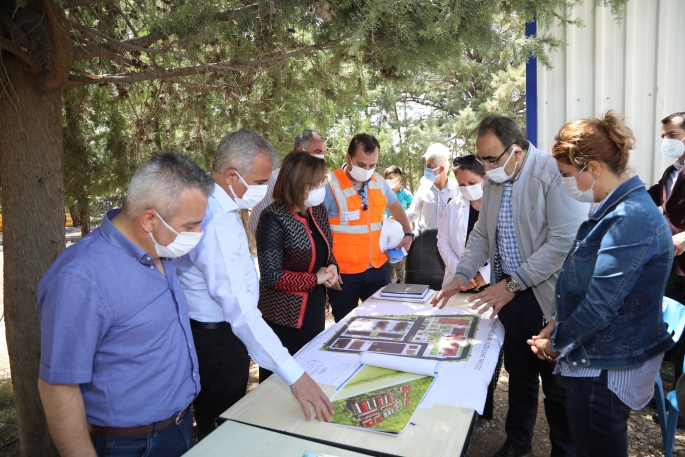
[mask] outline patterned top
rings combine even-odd
[[[522,260],[519,252],[514,225],[512,202],[513,183],[505,181],[499,215],[497,223],[497,234],[496,238],[498,251],[501,257],[503,272],[507,275],[513,274],[522,264]]]

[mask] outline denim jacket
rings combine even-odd
[[[571,368],[626,369],[639,366],[652,357],[670,348],[673,342],[663,323],[662,312],[663,295],[673,258],[672,236],[667,222],[652,201],[639,177],[635,176],[622,183],[611,193],[594,214],[580,226],[572,248],[565,260],[556,284],[557,325],[551,336],[554,350],[559,351],[570,346],[566,359]]]

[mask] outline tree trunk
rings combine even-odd
[[[3,63],[7,78],[0,82],[0,174],[2,181],[4,272],[4,311],[6,322],[6,335],[19,429],[21,456],[51,456],[57,454],[51,441],[37,387],[40,359],[40,335],[37,287],[40,280],[65,245],[64,230],[64,201],[62,155],[62,108],[60,91],[45,92],[37,87],[34,79],[16,59],[5,59]]]
[[[90,233],[90,221],[89,200],[86,196],[83,200],[79,199],[78,204],[79,216],[81,227],[81,234],[83,238]]]

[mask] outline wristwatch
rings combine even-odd
[[[404,233],[405,238],[407,236],[408,236],[412,238],[413,239],[415,238],[415,234],[412,232],[408,232]]]
[[[521,290],[521,287],[517,281],[512,277],[510,277],[510,278],[506,283],[507,290],[511,293],[515,294]]]

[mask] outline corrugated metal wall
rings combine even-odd
[[[594,14],[591,0],[586,1],[570,11],[572,17],[582,18],[585,27],[559,26],[549,31],[539,30],[538,34],[549,33],[566,41],[565,49],[552,52],[550,56],[553,68],[548,70],[538,63],[538,146],[546,150],[551,146],[555,134],[566,122],[580,118],[597,116],[608,109],[613,109],[625,115],[637,138],[637,146],[631,157],[631,167],[649,186],[659,180],[664,170],[671,162],[663,157],[660,151],[661,118],[677,111],[685,111],[685,0],[629,0],[620,25],[607,7],[598,8]]]

